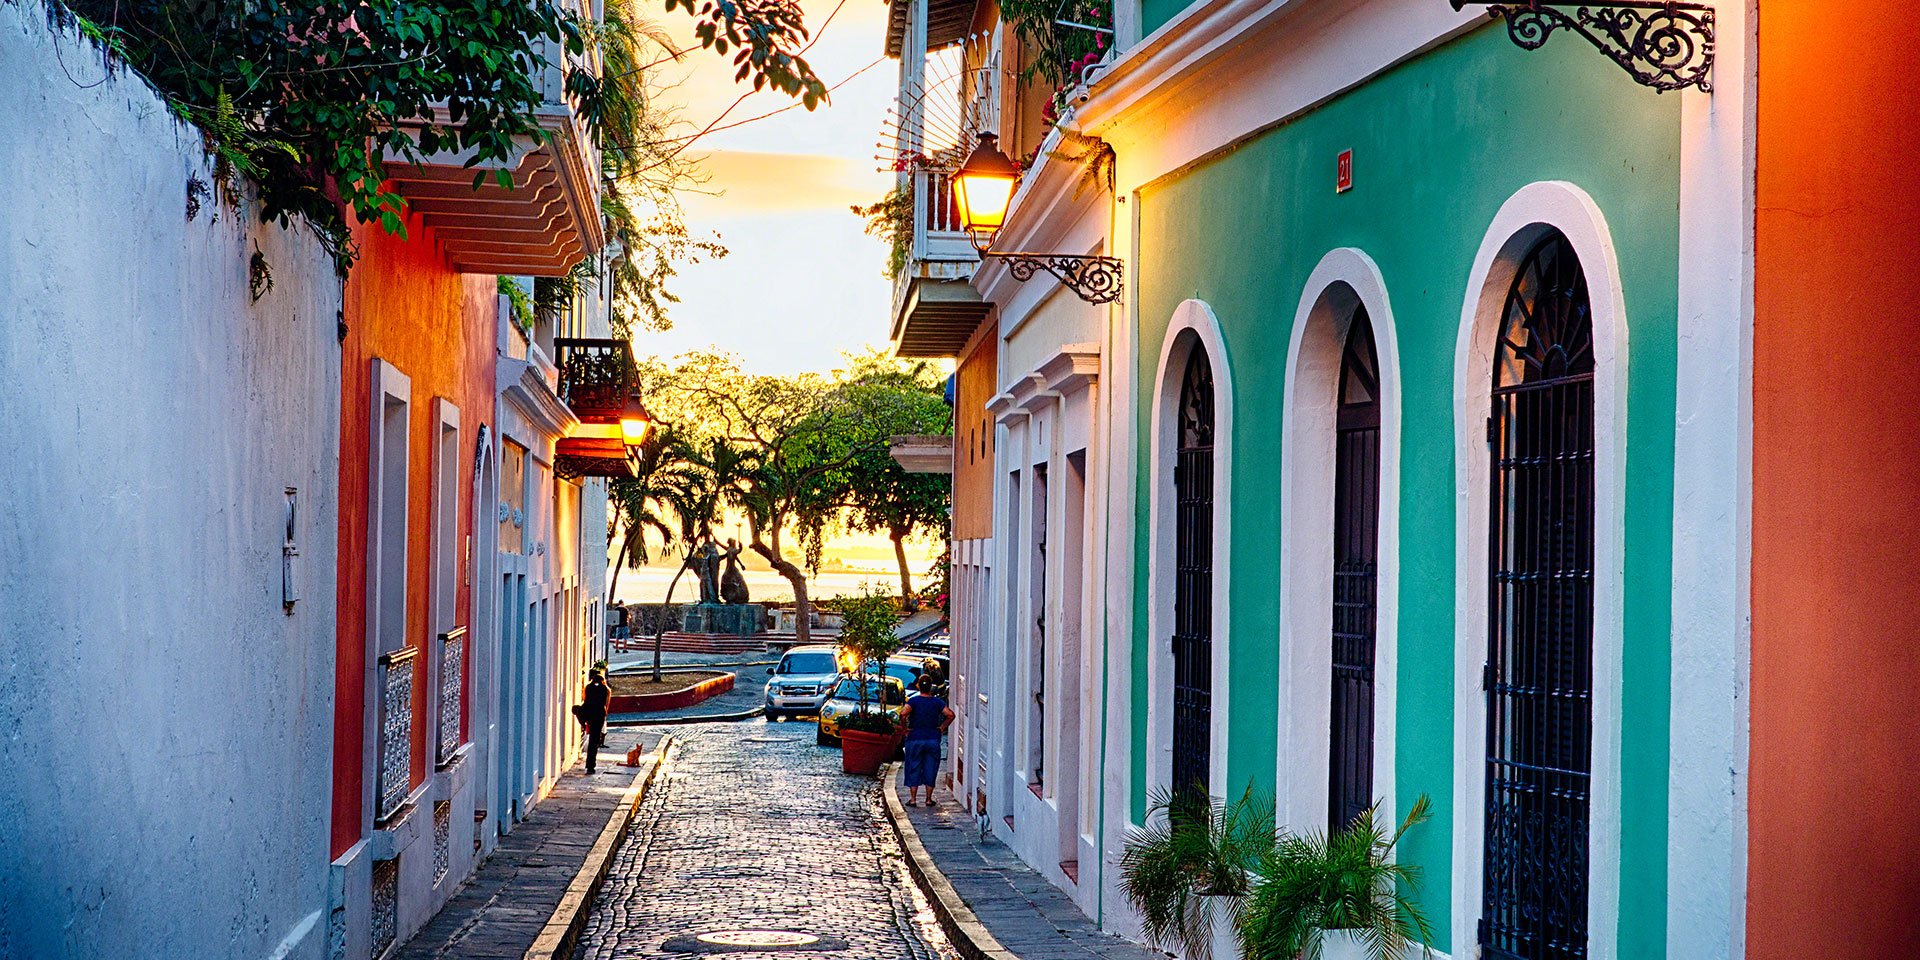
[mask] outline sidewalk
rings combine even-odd
[[[654,753],[664,735],[648,730],[618,731],[610,728],[594,776],[587,776],[580,762],[571,767],[525,821],[518,824],[434,918],[392,955],[398,960],[436,960],[442,958],[497,960],[562,956],[584,918],[584,908],[603,874],[654,769]],[[623,766],[625,752],[637,743],[643,749],[640,767]]]
[[[1166,960],[1166,954],[1100,931],[1063,892],[1020,860],[1005,844],[990,836],[982,838],[974,820],[946,788],[938,792],[936,808],[902,806],[899,766],[886,773],[885,802],[915,878],[929,898],[949,938],[967,960]]]

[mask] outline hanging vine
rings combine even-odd
[[[221,0],[44,0],[51,22],[76,28],[106,50],[110,70],[129,65],[157,89],[176,116],[199,127],[215,164],[215,189],[232,201],[243,179],[252,184],[261,220],[286,226],[301,219],[321,238],[343,275],[355,259],[347,214],[405,237],[405,201],[385,185],[388,163],[417,161],[440,152],[465,153],[477,187],[491,167],[502,186],[512,186],[506,166],[518,153],[516,142],[549,140],[536,115],[547,96],[538,83],[554,59],[582,54],[593,26],[547,0],[318,0],[301,4],[225,2]],[[666,0],[667,11],[684,5],[705,48],[733,56],[740,77],[787,92],[813,106],[826,88],[795,51],[806,37],[797,3],[786,0],[714,0],[695,8],[694,0]],[[615,84],[573,67],[565,87],[592,119],[599,117]]]

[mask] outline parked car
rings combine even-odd
[[[831,693],[840,676],[836,647],[831,645],[806,645],[788,649],[777,666],[770,668],[764,696],[766,717],[771,721],[786,717],[817,714]]]
[[[937,692],[944,697],[950,673],[950,660],[948,656],[917,652],[900,653],[889,658],[885,666],[886,675],[900,680],[911,695],[915,689],[919,677],[925,670],[928,661],[933,661],[940,688]]]
[[[838,743],[839,720],[860,711],[860,681],[853,677],[843,677],[834,686],[831,694],[819,709],[819,720],[816,741],[821,745],[830,745]],[[867,711],[883,710],[898,718],[906,699],[905,686],[893,677],[868,676]]]

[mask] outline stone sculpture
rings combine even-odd
[[[749,592],[739,558],[743,546],[736,540],[730,538],[727,542],[727,549],[724,555],[725,571],[721,579],[719,591],[723,602],[730,604],[745,604],[749,602]]]

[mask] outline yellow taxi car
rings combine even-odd
[[[816,741],[821,745],[830,745],[839,743],[839,721],[860,711],[860,680],[850,676],[842,676],[827,699],[820,708]],[[871,673],[867,680],[867,712],[883,710],[898,719],[906,699],[904,684],[898,679]]]

